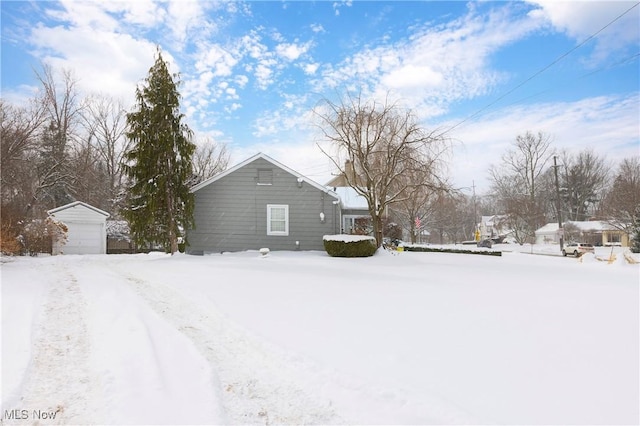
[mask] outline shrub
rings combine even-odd
[[[24,245],[27,252],[32,256],[41,253],[47,253],[52,254],[53,250],[53,240],[57,241],[59,247],[63,247],[67,240],[68,227],[65,224],[51,217],[44,219],[34,219],[27,224],[24,228],[22,236]]]
[[[502,256],[502,251],[486,250],[468,250],[448,248],[429,247],[417,246],[406,246],[402,249],[405,251],[418,252],[426,252],[449,253],[468,254],[479,255],[498,256]]]
[[[0,253],[7,255],[17,255],[21,253],[22,249],[22,245],[20,243],[14,230],[12,230],[9,224],[3,223],[0,229]]]
[[[374,255],[377,249],[375,238],[367,236],[335,235],[333,236],[325,236],[323,239],[325,251],[332,257],[368,257]]]
[[[389,238],[391,240],[400,240],[403,238],[403,234],[401,226],[394,222],[388,222],[384,224],[383,232],[385,237]]]

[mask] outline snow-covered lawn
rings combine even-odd
[[[5,424],[106,424],[639,424],[640,265],[624,263],[620,249],[598,248],[596,254],[576,259],[523,253],[505,252],[502,257],[442,253],[382,252],[364,259],[332,258],[321,252],[248,252],[210,256],[160,255],[69,256],[2,259],[2,419]],[[614,262],[597,260],[618,254]]]

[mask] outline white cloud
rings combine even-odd
[[[638,120],[640,113],[639,92],[626,97],[603,97],[589,98],[574,102],[535,104],[500,110],[475,122],[466,124],[453,131],[451,135],[456,140],[452,165],[452,177],[458,186],[470,186],[473,180],[480,191],[486,191],[489,186],[487,171],[490,165],[499,165],[501,157],[517,136],[528,131],[536,133],[540,130],[550,135],[555,149],[576,153],[585,149],[592,149],[596,153],[616,162],[624,158],[639,154],[640,145],[640,128]]]
[[[242,108],[242,104],[238,103],[233,103],[224,109],[228,112],[233,112],[241,108]]]
[[[148,28],[154,27],[164,21],[166,17],[166,11],[151,0],[138,0],[130,2],[105,2],[115,6],[119,6],[123,8],[123,17],[125,22],[136,25]]]
[[[352,5],[352,0],[342,0],[333,3],[334,12],[336,16],[340,16],[340,9],[343,7],[351,7]]]
[[[203,38],[209,32],[202,6],[208,2],[188,1],[179,1],[175,0],[168,3],[166,28],[171,31],[175,43],[174,47],[180,51],[183,49],[188,37],[193,37],[197,39]]]
[[[238,62],[238,60],[233,53],[229,52],[220,46],[212,43],[199,43],[198,48],[198,52],[196,56],[196,61],[194,67],[197,72],[211,71],[214,76],[229,76],[233,73],[233,69]]]
[[[269,85],[273,83],[274,79],[274,67],[277,63],[276,60],[266,57],[259,61],[256,67],[255,66],[254,74],[256,78],[258,87],[262,89],[266,89]]]
[[[302,55],[308,51],[311,43],[298,44],[294,43],[281,43],[276,46],[276,53],[280,56],[290,61],[296,60]]]
[[[312,24],[311,26],[311,30],[315,33],[321,33],[325,32],[325,31],[324,27],[320,24]]]
[[[261,43],[261,38],[257,31],[251,31],[240,39],[242,50],[247,52],[250,57],[254,59],[260,59],[264,55],[267,50],[266,46]]]
[[[320,65],[320,64],[315,62],[313,63],[308,63],[303,65],[302,68],[305,74],[310,75],[314,75],[317,71]]]
[[[632,46],[638,47],[640,40],[638,35],[640,31],[640,7],[636,2],[622,1],[590,1],[576,2],[545,0],[531,0],[541,8],[536,12],[544,17],[560,32],[564,32],[570,37],[580,42],[595,34],[612,21],[629,9],[630,11],[597,35],[595,50],[592,59],[595,63],[602,62],[618,51]]]
[[[70,69],[78,76],[78,87],[86,93],[98,91],[107,92],[123,101],[126,105],[132,101],[137,83],[145,77],[152,63],[156,49],[153,44],[145,40],[138,40],[127,34],[114,33],[87,28],[46,27],[39,25],[31,32],[30,41],[36,48],[34,55],[58,69]],[[164,59],[171,59],[171,55],[163,52]]]
[[[249,80],[247,76],[241,74],[237,74],[234,76],[234,80],[239,87],[241,88],[245,87]]]
[[[235,100],[239,99],[239,97],[235,89],[236,88],[230,88],[230,87],[225,89],[226,99],[231,99]]]
[[[407,40],[366,49],[353,55],[340,64],[323,68],[322,78],[314,89],[321,92],[328,87],[347,86],[357,80],[356,86],[374,93],[385,93],[392,89],[392,94],[404,100],[409,107],[420,110],[426,114],[436,116],[446,112],[452,103],[486,94],[506,77],[490,67],[490,56],[500,49],[542,27],[545,20],[526,17],[515,17],[509,7],[504,7],[479,16],[472,7],[468,14],[445,24],[430,26],[418,30]]]
[[[275,106],[271,109],[266,110],[257,118],[253,135],[257,138],[279,137],[281,135],[286,135],[291,138],[301,140],[309,140],[308,129],[311,129],[311,124],[313,119],[312,112],[308,109],[307,104],[308,99],[307,95],[285,95],[282,105]]]
[[[436,72],[428,66],[418,66],[410,64],[409,65],[399,68],[393,70],[381,78],[381,83],[390,88],[395,89],[405,89],[426,88],[440,85],[443,81],[443,77],[441,73]]]
[[[73,26],[85,29],[93,29],[101,31],[112,31],[117,29],[120,25],[116,18],[109,15],[102,4],[95,2],[83,2],[71,0],[60,0],[61,8],[47,8],[47,15],[58,20],[68,22]]]

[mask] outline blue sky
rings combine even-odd
[[[69,1],[2,1],[2,98],[19,104],[38,89],[33,71],[44,62],[59,70],[72,69],[82,93],[103,92],[120,99],[130,108],[136,88],[154,61],[156,46],[160,46],[173,71],[180,72],[184,114],[199,140],[209,138],[229,145],[233,164],[261,151],[323,184],[335,170],[316,144],[323,142],[313,124],[312,108],[321,100],[352,89],[381,100],[386,94],[412,110],[427,129],[453,129],[446,134],[451,138],[450,175],[455,186],[468,187],[474,183],[481,192],[488,187],[487,172],[518,135],[528,131],[549,133],[557,150],[576,152],[589,148],[615,162],[640,152],[640,96],[639,92],[640,6],[630,1],[437,2],[365,1],[272,1],[238,2],[132,0],[103,2]]]

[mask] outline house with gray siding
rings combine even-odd
[[[258,154],[194,186],[191,190],[195,198],[194,216],[195,226],[186,232],[187,245],[186,252],[192,254],[219,253],[229,251],[258,250],[264,247],[274,250],[323,250],[323,235],[340,233],[341,214],[339,197],[335,192],[309,179],[262,153]]]

